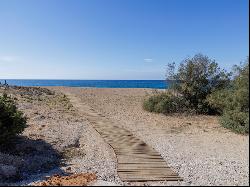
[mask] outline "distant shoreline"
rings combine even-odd
[[[22,79],[6,79],[8,85],[17,86],[24,86],[28,87],[32,86],[41,87],[54,87],[52,86],[59,87],[57,86],[64,87],[70,87],[91,88],[139,88],[160,89],[165,89],[168,87],[168,83],[164,80],[50,80]],[[5,79],[0,79],[0,83],[4,83]]]

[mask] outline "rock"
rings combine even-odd
[[[65,170],[68,172],[70,172],[71,171],[71,167],[69,167]]]
[[[17,168],[13,166],[7,165],[2,165],[1,163],[0,168],[0,176],[2,176],[2,178],[12,178],[16,176],[17,176]]]

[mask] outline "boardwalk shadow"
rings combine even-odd
[[[39,139],[37,140],[33,140],[26,137],[20,136],[12,143],[4,147],[0,147],[0,183],[11,182],[16,182],[24,180],[28,180],[30,176],[45,173],[53,169],[58,168],[62,165],[62,157],[58,151],[56,150],[49,144],[43,140]],[[62,173],[64,172],[59,170],[58,172]]]

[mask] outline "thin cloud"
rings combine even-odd
[[[148,62],[153,62],[153,59],[151,58],[146,58],[145,57],[144,62],[150,63]]]

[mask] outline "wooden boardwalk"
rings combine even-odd
[[[139,139],[134,136],[127,130],[118,126],[100,114],[97,113],[87,106],[79,102],[78,98],[75,97],[69,93],[69,97],[72,103],[84,116],[109,145],[113,148],[115,153],[117,157],[117,171],[122,181],[127,182],[134,182],[157,181],[177,181],[182,180],[166,163],[159,153]]]

